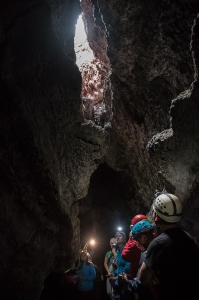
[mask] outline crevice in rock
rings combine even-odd
[[[98,125],[102,125],[103,127],[102,115],[106,113],[106,110],[104,102],[104,95],[105,83],[109,73],[110,69],[109,60],[107,56],[107,45],[104,32],[96,23],[96,19],[94,17],[94,8],[90,0],[81,0],[81,7],[82,11],[77,22],[76,29],[75,43],[76,61],[82,76],[82,90],[81,94],[82,100],[82,111],[85,119],[92,120]]]

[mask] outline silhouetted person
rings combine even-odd
[[[140,274],[140,280],[142,284],[148,285],[153,284],[156,280],[156,287],[161,300],[175,300],[190,299],[194,300],[199,299],[198,294],[198,250],[192,237],[184,230],[178,227],[177,222],[180,221],[182,214],[182,205],[180,199],[174,195],[165,192],[161,193],[159,191],[153,204],[155,222],[160,229],[162,233],[152,241],[148,248],[146,257],[141,267]]]

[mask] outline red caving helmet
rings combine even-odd
[[[131,227],[132,227],[138,222],[143,220],[147,220],[147,219],[146,215],[139,214],[139,215],[134,216],[134,217],[131,222]]]

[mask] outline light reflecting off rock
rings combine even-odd
[[[82,21],[82,16],[80,15],[77,22],[76,27],[76,32],[74,41],[75,47],[76,59],[76,63],[79,68],[80,72],[82,72],[87,65],[87,68],[90,64],[91,65],[94,59],[95,58],[92,50],[89,45],[85,31],[84,26],[83,19]]]

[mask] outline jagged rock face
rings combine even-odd
[[[153,1],[148,4],[143,1],[135,1],[131,3],[127,1],[93,1],[96,12],[101,15],[108,45],[108,54],[112,72],[105,93],[105,102],[108,109],[112,108],[112,116],[111,127],[106,128],[110,136],[110,145],[106,157],[106,163],[119,173],[127,198],[131,200],[126,206],[131,208],[133,213],[148,210],[152,203],[154,190],[165,188],[169,191],[177,194],[186,205],[182,223],[193,235],[198,235],[198,224],[196,216],[191,222],[191,215],[198,206],[196,202],[197,194],[198,161],[197,154],[198,144],[197,137],[198,133],[196,120],[198,94],[196,82],[191,86],[198,73],[198,68],[193,63],[193,57],[190,48],[190,40],[195,46],[194,53],[198,53],[197,44],[198,39],[196,28],[191,38],[191,29],[199,9],[198,1],[180,1],[176,3],[169,1]],[[185,118],[183,110],[188,110]],[[185,92],[191,85],[190,91]],[[198,61],[197,54],[194,61]],[[162,146],[159,145],[163,138]],[[159,146],[161,151],[156,150]]]
[[[91,45],[97,58],[107,62],[105,46],[97,48],[98,43],[106,38],[111,70],[110,76],[105,80],[103,104],[97,126],[94,122],[85,120],[82,113],[81,90],[81,76],[75,63],[74,43],[75,25],[80,12],[80,3],[76,0],[16,1],[10,0],[0,6],[0,44],[1,96],[0,123],[1,191],[0,198],[1,216],[0,223],[1,229],[0,274],[1,280],[0,299],[38,299],[46,276],[53,271],[64,271],[73,264],[77,257],[80,246],[80,221],[82,232],[92,229],[93,233],[111,232],[110,225],[115,220],[124,218],[127,226],[132,215],[137,212],[146,213],[149,209],[152,201],[154,189],[166,187],[170,192],[176,192],[186,203],[183,224],[194,236],[198,236],[199,225],[197,216],[198,204],[198,114],[198,18],[191,37],[191,29],[199,9],[198,1],[144,1],[92,0],[97,30],[88,30]],[[91,21],[87,15],[87,25]],[[109,219],[109,231],[106,224]]]
[[[80,249],[79,238],[78,200],[87,194],[90,176],[97,167],[100,160],[105,154],[107,133],[103,129],[83,120],[81,112],[81,76],[72,58],[75,23],[79,13],[77,2],[73,4],[66,1],[55,4],[44,1],[30,1],[26,3],[22,1],[11,1],[1,6],[1,103],[0,116],[1,156],[1,199],[0,203],[1,209],[1,246],[0,257],[1,261],[0,274],[1,280],[0,299],[38,299],[46,276],[53,271],[63,271],[70,267],[76,259]],[[63,38],[63,14],[67,35],[71,32],[67,39]],[[70,40],[70,45],[65,45],[66,40]]]
[[[199,149],[198,144],[199,130],[198,117],[197,117],[199,106],[198,102],[199,96],[198,67],[199,69],[199,49],[198,45],[199,37],[199,15],[195,20],[192,32],[191,43],[191,47],[194,63],[195,75],[195,79],[190,88],[185,91],[172,101],[171,109],[170,112],[172,117],[171,124],[171,128],[153,137],[149,144],[149,148],[151,151],[151,156],[159,166],[162,177],[171,182],[179,197],[185,201],[185,210],[182,223],[190,232],[192,235],[197,236],[199,227],[198,220],[198,203],[197,199],[198,195],[198,182],[199,176],[198,167],[199,163],[198,154]]]
[[[161,178],[161,168],[156,159],[153,161],[146,148],[147,144],[154,134],[170,128],[170,112],[171,100],[190,86],[194,79],[194,70],[192,56],[190,51],[191,29],[198,10],[198,3],[194,1],[180,1],[176,3],[169,1],[153,1],[148,4],[144,1],[135,1],[131,3],[127,1],[92,1],[98,7],[105,25],[108,47],[108,54],[112,70],[112,74],[110,78],[113,93],[112,104],[113,110],[112,128],[109,132],[111,140],[109,150],[107,154],[107,161],[115,170],[123,171],[126,176],[131,178],[136,199],[145,203],[145,206],[149,208],[153,198],[153,191],[157,188],[162,189],[164,186],[171,191],[180,191],[175,184],[169,177]],[[183,176],[179,174],[179,182],[183,183]],[[132,208],[136,209],[133,198]],[[168,153],[168,157],[172,156],[172,152]],[[187,198],[183,197],[183,201]]]

